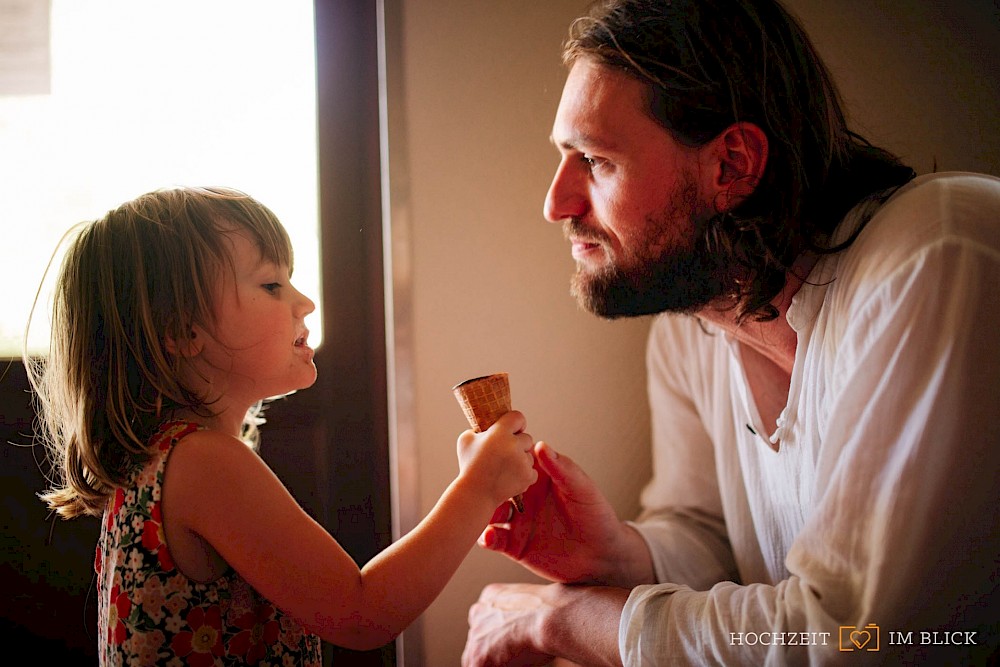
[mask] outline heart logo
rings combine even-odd
[[[871,640],[871,634],[867,631],[858,631],[856,630],[850,633],[850,640],[859,650],[864,648]]]

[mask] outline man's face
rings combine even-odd
[[[562,222],[578,267],[572,281],[573,292],[582,306],[598,315],[609,318],[657,313],[663,311],[696,312],[723,293],[725,272],[705,246],[703,228],[714,211],[701,186],[707,175],[701,149],[681,145],[645,111],[644,85],[629,75],[583,58],[576,61],[570,70],[553,126],[552,139],[562,157],[545,201],[544,214],[550,222]]]

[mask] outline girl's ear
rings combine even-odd
[[[197,332],[197,326],[191,328],[186,336],[182,338],[176,337],[169,333],[164,335],[164,344],[167,351],[174,356],[185,357],[196,357],[202,350],[204,342],[204,333],[200,337]]]
[[[717,212],[726,212],[736,207],[755,190],[764,173],[768,157],[768,139],[763,130],[755,124],[740,121],[728,127],[706,145],[712,165],[712,181],[710,185]]]

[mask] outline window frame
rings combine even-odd
[[[324,525],[361,565],[393,540],[391,513],[382,205],[382,166],[380,119],[380,0],[329,2],[314,0],[317,68],[317,133],[321,284],[324,342],[314,355],[320,376],[313,388],[270,403],[262,433],[261,455],[287,485],[304,509]],[[94,547],[100,523],[94,518],[46,524],[46,510],[34,494],[45,487],[43,454],[30,448],[33,417],[24,367],[19,359],[0,361],[0,442],[4,443],[5,496],[19,517],[0,532],[0,536],[18,544],[19,561],[0,563],[17,574],[16,589],[0,624],[0,635],[25,646],[35,655],[77,661],[96,658],[96,601],[90,593]],[[356,652],[324,645],[325,664],[379,665],[397,664],[395,644],[372,651]],[[28,620],[24,600],[37,612]]]

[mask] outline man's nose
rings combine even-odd
[[[580,217],[586,212],[587,207],[586,190],[580,180],[581,176],[575,173],[567,159],[563,159],[557,169],[544,201],[543,212],[545,219],[551,222],[559,222],[567,218]]]

